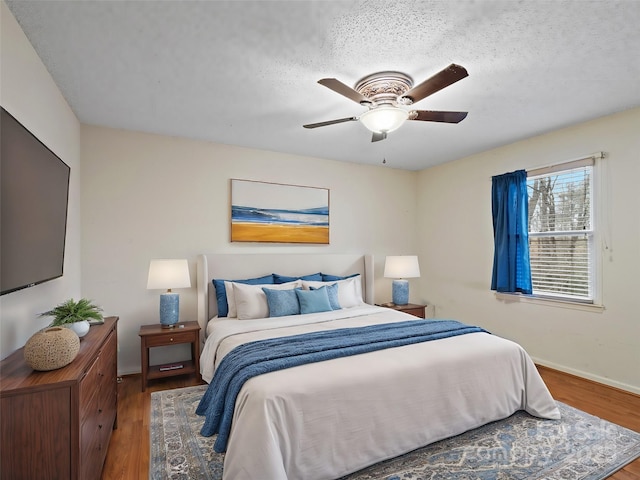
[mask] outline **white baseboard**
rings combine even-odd
[[[533,361],[537,364],[563,372],[587,379],[622,390],[624,390],[635,394],[640,395],[640,387],[630,385],[586,372],[550,362],[534,357],[532,357]]]

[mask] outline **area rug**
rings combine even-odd
[[[592,480],[603,479],[640,456],[640,434],[558,402],[562,416],[561,420],[542,420],[520,411],[508,418],[430,445],[346,476],[342,480],[433,480],[440,479],[475,480],[512,479],[543,480]],[[215,437],[202,437],[199,433],[204,419],[194,413],[207,385],[155,392],[151,394],[151,454],[149,479],[205,479],[218,480],[222,478],[224,455],[213,452]]]

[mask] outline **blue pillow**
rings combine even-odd
[[[302,314],[322,312],[327,311],[331,311],[332,309],[329,299],[326,287],[324,286],[316,290],[305,290],[297,289],[295,290],[300,306],[300,313]]]
[[[300,314],[300,307],[297,296],[294,289],[279,290],[263,287],[262,289],[266,296],[269,309],[269,317],[276,317],[288,315],[295,315]]]
[[[338,310],[342,308],[339,302],[338,289],[338,283],[333,284],[320,287],[321,288],[326,288],[328,296],[332,310]],[[315,287],[310,286],[310,290],[318,290],[320,288]]]
[[[216,292],[216,297],[218,309],[218,317],[226,317],[228,314],[228,305],[225,286],[224,285],[224,281],[229,281],[239,283],[255,285],[260,284],[274,284],[273,275],[265,275],[267,276],[241,280],[236,280],[212,279]]]
[[[343,280],[345,279],[354,277],[359,275],[359,273],[357,273],[345,276],[338,276],[327,274],[321,273],[322,279],[322,281],[336,281]]]
[[[322,275],[319,271],[318,273],[311,274],[303,276],[286,276],[274,273],[272,274],[274,279],[274,284],[279,284],[291,282],[299,279],[309,281],[322,281]]]

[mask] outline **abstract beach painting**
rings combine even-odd
[[[307,243],[312,244],[329,244],[329,190],[324,188],[291,185],[236,179],[231,179],[231,242]]]

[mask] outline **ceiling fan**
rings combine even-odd
[[[363,78],[352,88],[334,78],[325,78],[317,81],[322,85],[368,108],[362,115],[303,125],[304,128],[314,128],[352,121],[359,121],[368,129],[373,132],[372,143],[387,138],[388,133],[397,129],[407,120],[428,121],[450,123],[459,123],[467,116],[467,112],[438,111],[426,110],[408,110],[401,107],[413,104],[468,76],[466,69],[460,65],[452,64],[446,68],[414,87],[412,77],[400,72],[388,71],[374,73]]]

